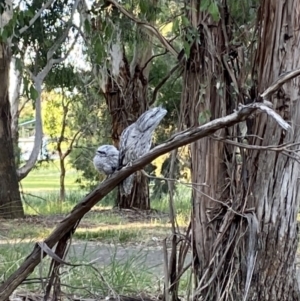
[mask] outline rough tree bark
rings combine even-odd
[[[112,137],[113,143],[117,148],[119,145],[119,138],[123,130],[138,119],[138,117],[148,109],[148,98],[147,93],[149,72],[151,64],[149,62],[152,55],[152,35],[147,33],[137,25],[137,39],[135,43],[134,54],[131,64],[127,59],[124,46],[120,40],[111,46],[112,68],[104,77],[106,81],[102,88],[102,91],[105,97],[112,120]],[[121,208],[129,208],[150,209],[150,205],[148,179],[145,175],[138,171],[135,177],[134,184],[131,195],[127,196],[122,196],[119,188],[118,192],[117,205]],[[153,7],[157,6],[157,0],[151,1]],[[151,24],[151,17],[148,18]]]
[[[294,265],[297,243],[296,217],[299,203],[297,195],[298,190],[299,166],[293,159],[277,154],[252,150],[245,151],[216,141],[211,138],[206,138],[191,144],[192,164],[192,182],[207,184],[202,187],[193,187],[193,237],[194,269],[197,277],[195,296],[208,300],[300,300]],[[186,13],[193,27],[198,29],[200,43],[195,43],[191,46],[190,57],[186,63],[182,99],[182,110],[186,115],[188,126],[196,126],[203,117],[203,112],[209,111],[213,119],[223,116],[244,100],[242,96],[244,92],[242,83],[246,82],[245,65],[236,68],[236,64],[243,64],[241,51],[231,44],[230,20],[226,1],[221,1],[220,10],[221,19],[219,23],[207,18],[206,12],[200,12],[200,5],[194,1],[186,1],[190,8]],[[252,68],[254,85],[250,94],[253,99],[259,99],[259,94],[284,72],[300,66],[299,17],[300,3],[295,0],[281,1],[262,0],[258,15],[259,39],[255,62]],[[263,114],[255,121],[247,120],[248,132],[260,138],[247,138],[251,145],[275,145],[286,142],[300,142],[300,137],[297,122],[300,116],[299,91],[299,77],[285,85],[271,100],[274,105],[293,125],[293,134],[287,134]],[[218,136],[241,136],[243,132],[242,126],[219,131]],[[232,58],[232,50],[237,55]]]
[[[250,300],[254,298],[261,300],[300,300],[299,290],[295,272],[295,259],[298,243],[297,216],[299,204],[298,188],[300,172],[299,163],[292,159],[279,155],[275,156],[269,152],[263,153],[253,151],[248,154],[249,162],[247,167],[249,176],[248,188],[252,197],[248,202],[248,208],[254,207],[260,227],[258,238],[260,244],[249,295]],[[300,67],[300,2],[296,0],[280,1],[262,0],[261,9],[258,15],[259,27],[259,40],[255,63],[255,78],[257,78],[257,91],[260,93],[281,75],[287,71]],[[252,139],[252,143],[256,145],[278,144],[288,142],[300,143],[300,139],[298,122],[300,118],[300,99],[299,94],[300,78],[298,77],[282,87],[270,100],[284,119],[291,121],[293,132],[288,135],[264,117],[258,118],[252,128],[252,132],[263,139]]]
[[[19,190],[13,148],[13,143],[10,124],[11,124],[11,116],[8,90],[9,80],[9,69],[11,58],[8,44],[0,43],[0,81],[1,85],[0,94],[0,143],[1,147],[0,158],[0,217],[5,218],[19,218],[24,217],[24,213]]]

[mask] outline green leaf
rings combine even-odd
[[[204,111],[199,114],[198,121],[200,125],[207,123],[209,121],[211,117],[211,112],[208,110],[206,110]]]
[[[38,97],[38,93],[36,89],[35,89],[33,85],[31,85],[29,93],[30,93],[30,95],[31,99],[36,100]]]
[[[184,41],[183,44],[185,54],[188,59],[190,55],[190,48],[191,48],[190,44],[186,41]]]
[[[202,0],[200,4],[200,11],[206,11],[210,5],[211,4],[211,0]]]
[[[4,27],[1,34],[1,40],[2,42],[6,42],[8,37],[8,31],[6,27]]]
[[[88,19],[86,19],[84,23],[84,27],[86,32],[88,33],[86,34],[90,34],[91,32],[91,27],[90,23]]]
[[[146,0],[141,0],[140,3],[140,10],[143,15],[147,14],[147,13],[149,10],[149,5],[148,0],[144,1]]]
[[[172,26],[172,31],[175,33],[179,31],[179,19],[177,18],[173,21]]]
[[[220,16],[218,6],[215,2],[211,2],[211,3],[208,8],[208,11],[212,17],[212,19],[216,22],[220,20]]]
[[[22,62],[20,58],[16,58],[15,61],[15,67],[20,73],[22,69]]]
[[[188,18],[184,16],[183,15],[181,19],[183,26],[189,26],[190,24],[190,22]]]

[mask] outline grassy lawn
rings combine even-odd
[[[39,191],[43,192],[48,191],[54,191],[59,189],[59,184],[60,174],[59,163],[56,159],[55,161],[47,163],[45,162],[40,166],[31,171],[29,175],[24,179],[22,180],[21,184],[24,191]],[[65,181],[65,185],[67,190],[72,190],[80,188],[76,182],[75,183],[78,173],[75,169],[72,169],[70,165],[67,164],[67,171]]]
[[[62,277],[63,291],[70,293],[75,293],[83,297],[87,297],[94,293],[103,296],[109,294],[113,291],[120,294],[137,294],[141,292],[152,295],[162,293],[162,284],[159,276],[148,271],[149,263],[145,257],[145,254],[133,253],[121,261],[112,250],[110,259],[106,258],[107,264],[101,266],[97,263],[89,264],[88,255],[91,251],[91,244],[100,244],[95,250],[101,255],[101,246],[108,245],[112,247],[121,245],[127,249],[137,245],[155,249],[160,248],[164,238],[169,237],[171,233],[168,197],[164,195],[163,199],[151,199],[152,210],[145,212],[133,210],[121,210],[114,208],[115,192],[112,192],[94,207],[81,221],[73,237],[73,242],[83,245],[85,249],[83,254],[68,257],[68,261],[74,263],[84,263],[85,266],[74,268],[63,268],[64,272]],[[56,226],[89,191],[81,191],[75,182],[77,174],[76,170],[68,169],[66,177],[67,199],[60,207],[58,202],[59,188],[59,173],[58,162],[53,162],[34,170],[22,181],[23,201],[26,218],[15,220],[0,220],[0,282],[6,280],[11,273],[16,270],[32,250],[34,243],[47,237]],[[177,222],[182,233],[190,221],[190,190],[185,187],[179,187],[175,197],[175,202]],[[50,260],[46,258],[40,268],[35,270],[29,278],[47,277]],[[27,283],[22,287],[29,291],[36,291],[42,289],[40,284]],[[180,285],[182,292],[186,291],[190,276],[187,273]]]

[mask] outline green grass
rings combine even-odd
[[[44,162],[39,166],[32,170],[26,178],[21,181],[21,185],[25,191],[38,191],[57,190],[59,189],[60,169],[58,159],[48,163]],[[71,168],[67,162],[67,171],[65,181],[65,186],[67,190],[79,189],[79,185],[75,182],[79,173],[76,170]]]
[[[59,201],[59,195],[58,191],[38,192],[33,192],[29,194],[24,193],[22,196],[23,206],[26,215],[45,215],[64,214],[69,213],[76,204],[83,198],[86,193],[76,190],[71,190],[66,192],[66,200],[61,204]]]
[[[79,203],[88,192],[80,190],[75,182],[77,176],[76,171],[68,169],[66,180],[66,200],[60,205],[59,198],[59,173],[58,162],[54,162],[33,171],[22,181],[23,195],[22,195],[25,213],[28,217],[23,220],[0,220],[0,282],[5,280],[13,272],[17,269],[33,248],[35,241],[44,239],[74,206]],[[88,212],[82,220],[72,239],[83,241],[95,241],[103,243],[128,245],[135,244],[156,245],[154,238],[162,239],[170,235],[169,204],[168,195],[158,199],[151,200],[151,208],[156,210],[143,214],[133,211],[121,211],[112,209],[117,194],[113,191],[94,207],[92,211]],[[161,292],[163,286],[157,282],[157,277],[146,268],[144,255],[138,254],[133,255],[122,261],[116,258],[116,254],[112,247],[110,264],[103,266],[95,263],[74,268],[66,266],[62,268],[63,273],[61,278],[63,290],[67,293],[73,293],[83,297],[89,297],[93,294],[105,296],[113,292],[121,294],[136,294],[140,292],[148,293]],[[190,189],[183,186],[179,186],[174,198],[177,221],[180,227],[185,227],[189,224],[191,207],[190,198]],[[50,259],[45,258],[40,268],[34,270],[29,278],[38,278],[47,276]],[[88,264],[88,255],[90,251],[87,245],[82,257],[70,256],[68,262]],[[190,284],[190,276],[186,272],[180,285],[180,291],[185,292]],[[25,288],[29,290],[41,289],[40,284],[26,284]]]
[[[67,261],[74,264],[83,264],[75,268],[65,266],[61,268],[62,273],[61,278],[61,284],[64,292],[72,294],[76,293],[83,297],[87,297],[94,293],[97,296],[106,296],[112,293],[123,294],[128,294],[142,292],[151,292],[153,283],[154,277],[147,268],[145,264],[146,259],[146,255],[137,253],[121,260],[116,258],[116,249],[111,248],[111,256],[108,264],[95,263],[89,262],[85,258],[90,258],[91,254],[86,244],[83,254],[80,258],[74,255],[68,257]],[[0,283],[8,278],[22,263],[33,247],[33,242],[21,242],[15,243],[0,244]],[[22,286],[25,290],[35,291],[41,289],[41,284],[36,282],[29,284],[31,279],[39,279],[42,277],[47,277],[50,263],[50,260],[47,256],[42,262],[39,268],[35,269]]]

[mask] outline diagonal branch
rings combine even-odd
[[[52,47],[48,50],[47,55],[47,61],[50,61],[53,57],[54,54],[60,45],[64,42],[67,37],[69,33],[69,31],[73,24],[73,18],[77,8],[79,1],[80,0],[76,0],[72,8],[71,15],[67,24],[67,26],[65,30],[59,39],[56,40]]]
[[[179,68],[181,66],[178,64],[176,64],[170,71],[161,81],[155,88],[153,92],[151,101],[149,102],[149,106],[150,106],[155,103],[157,95],[157,94],[159,90],[167,81]]]
[[[275,92],[280,89],[282,85],[294,78],[300,75],[300,68],[298,68],[284,73],[280,75],[278,79],[268,88],[261,94],[261,96],[264,100],[268,100],[269,97]]]
[[[67,236],[74,231],[78,223],[86,213],[106,195],[111,191],[122,181],[131,174],[141,169],[156,158],[175,149],[210,135],[222,128],[231,126],[244,120],[257,110],[264,109],[265,105],[259,103],[255,103],[247,106],[240,106],[237,111],[227,116],[213,120],[201,126],[184,131],[177,134],[164,143],[156,147],[144,156],[134,161],[132,165],[124,168],[114,174],[108,179],[100,184],[97,188],[85,197],[81,202],[77,204],[66,218],[60,222],[50,235],[43,241],[49,248],[53,248],[62,238]],[[7,300],[16,287],[21,284],[40,262],[42,258],[41,253],[46,257],[46,253],[43,253],[39,245],[36,243],[34,249],[21,265],[0,287],[0,301]],[[283,120],[280,123],[289,129],[289,125]]]
[[[240,105],[238,109],[233,113],[224,117],[216,119],[198,127],[179,132],[164,143],[156,147],[144,156],[134,161],[132,165],[124,168],[114,174],[108,179],[100,184],[97,188],[85,197],[81,202],[76,205],[68,216],[58,224],[58,225],[53,231],[43,242],[50,248],[53,248],[57,242],[73,233],[82,217],[98,202],[118,185],[122,181],[131,174],[141,169],[156,158],[173,150],[180,147],[193,142],[202,138],[213,134],[221,128],[228,127],[245,120],[247,118],[257,110],[263,111],[276,120],[282,128],[289,130],[291,129],[288,123],[284,121],[281,117],[271,109],[262,103],[253,103],[246,106]],[[11,294],[26,278],[46,255],[37,243],[33,250],[23,263],[0,287],[0,301],[4,301],[8,299]],[[300,73],[291,71],[287,76],[280,77],[276,82],[261,95],[268,95],[267,91],[273,91],[284,83],[283,80],[287,81],[296,76]]]

